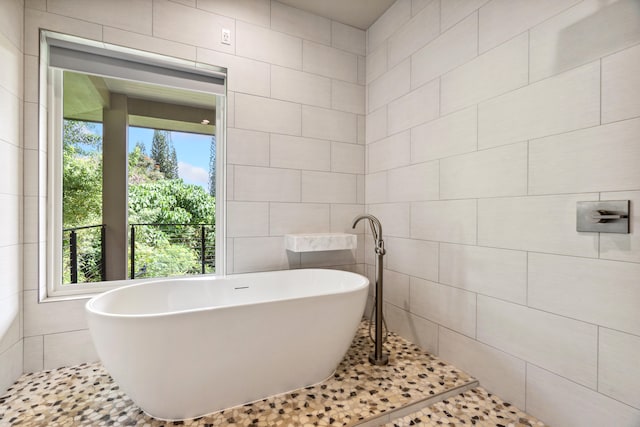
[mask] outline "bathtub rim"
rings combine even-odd
[[[366,276],[358,273],[342,270],[338,270],[319,268],[302,268],[304,269],[286,270],[281,270],[221,275],[214,275],[182,276],[162,278],[156,280],[151,279],[142,283],[136,283],[105,291],[90,298],[85,305],[85,311],[92,315],[118,319],[150,319],[162,317],[171,317],[194,313],[217,310],[229,309],[239,307],[262,305],[276,302],[295,301],[326,296],[346,294],[358,292],[369,286],[370,282]],[[351,289],[335,292],[321,292],[311,295],[295,297],[272,299],[230,305],[203,307],[173,311],[166,311],[158,313],[134,314],[124,314],[110,313],[103,310],[99,310],[94,306],[96,301],[113,293],[135,287],[151,286],[158,283],[163,283],[175,280],[203,280],[207,279],[211,280],[232,279],[238,277],[243,277],[273,273],[284,272],[288,271],[329,271],[342,273],[351,276],[357,276],[362,279],[362,283],[356,285]]]

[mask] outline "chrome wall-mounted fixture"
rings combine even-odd
[[[629,222],[630,200],[622,200],[620,201],[603,201],[577,202],[577,232],[595,232],[616,233],[629,234]]]

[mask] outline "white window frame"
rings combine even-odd
[[[41,194],[38,199],[39,261],[39,302],[46,302],[90,297],[106,290],[141,282],[163,280],[163,278],[122,280],[62,285],[62,175],[63,171],[62,156],[62,70],[50,67],[50,46],[71,46],[76,49],[96,52],[109,58],[122,59],[134,59],[183,73],[203,74],[225,80],[220,90],[213,92],[216,96],[216,248],[216,275],[226,275],[226,128],[227,86],[226,69],[205,64],[175,58],[48,31],[40,30],[39,94],[40,106],[47,106],[46,114],[39,114],[39,151],[46,154],[46,162],[39,162],[38,175],[41,189],[46,188],[46,194]],[[158,84],[155,80],[147,83]],[[41,202],[46,195],[46,202]]]

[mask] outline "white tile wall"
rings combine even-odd
[[[366,146],[366,202],[368,211],[380,217],[388,233],[386,264],[389,283],[411,283],[408,309],[402,285],[388,295],[385,311],[393,328],[408,338],[417,339],[415,319],[422,319],[430,350],[447,354],[492,390],[551,425],[636,425],[639,421],[637,396],[640,382],[635,369],[639,320],[629,302],[638,300],[632,281],[640,261],[639,218],[632,207],[640,203],[640,177],[634,162],[640,155],[632,141],[640,111],[638,96],[640,10],[633,0],[600,1],[452,0],[437,2],[400,0],[368,30]],[[579,233],[575,231],[576,201],[605,200],[631,200],[631,234]],[[448,291],[450,307],[465,307],[464,314],[478,313],[466,326],[459,308],[448,312],[427,292]],[[434,35],[432,27],[417,29],[414,24],[440,6],[440,33]],[[439,89],[416,99],[413,106],[402,102],[427,84]],[[410,238],[406,238],[406,204],[410,205]],[[467,333],[454,332],[449,325],[456,320]],[[410,131],[409,162],[406,166],[406,132]],[[367,252],[364,260],[372,272],[374,258]],[[415,34],[410,43],[398,43],[408,34]],[[439,109],[428,109],[433,99],[439,99]],[[419,289],[415,283],[430,284]],[[424,293],[420,300],[414,290]]]
[[[335,172],[339,172],[360,174],[364,174],[364,155],[365,151],[364,146],[337,142],[331,142],[331,171]]]
[[[640,277],[640,264],[571,257],[564,257],[553,255],[530,253],[528,257],[528,304],[532,307],[592,323],[640,335],[640,311],[635,309],[640,298],[640,287],[637,282]]]
[[[477,310],[477,337],[479,341],[503,350],[517,357],[531,362],[593,389],[597,387],[597,326],[553,314],[479,295]]]
[[[443,74],[463,64],[477,56],[477,14],[473,14],[426,45],[411,56],[411,86],[415,88],[438,77]],[[445,9],[450,2],[441,2],[442,12],[444,13]]]
[[[152,30],[152,14],[153,0],[145,0],[132,3],[125,0],[117,0],[113,2],[106,3],[98,0],[81,1],[75,0],[53,0],[47,2],[47,11],[54,14],[67,16],[139,33],[151,34]],[[160,3],[157,7],[164,7]],[[121,12],[126,9],[126,13]]]
[[[235,200],[248,201],[269,201],[292,202],[300,201],[300,191],[301,186],[300,175],[300,171],[296,170],[240,166],[234,166],[234,196]]]
[[[331,21],[331,45],[336,48],[348,51],[361,56],[366,55],[366,35],[365,31],[335,21]]]
[[[315,233],[327,232],[330,228],[330,205],[326,204],[300,203],[270,203],[269,214],[269,234],[272,236],[278,236],[293,233]]]
[[[478,137],[479,147],[483,148],[540,137],[592,126],[599,124],[600,94],[600,64],[596,62],[525,87],[479,105],[478,118]]]
[[[197,58],[198,62],[214,65],[227,68],[228,76],[228,88],[233,91],[269,97],[271,90],[270,79],[271,71],[268,63],[240,57],[233,55],[202,48],[197,48]],[[274,98],[286,99],[275,95]]]
[[[99,360],[92,339],[88,330],[76,331],[45,335],[44,338],[44,369],[53,369],[65,366],[70,366],[88,362],[94,362]]]
[[[302,40],[292,36],[240,21],[236,21],[236,54],[240,56],[247,57],[263,61],[282,66],[302,70]]]
[[[276,237],[258,237],[236,238],[233,245],[234,255],[234,273],[242,273],[247,272],[277,270],[295,268],[300,265],[300,259],[299,255],[285,250],[284,245],[284,239],[281,235]]]
[[[578,233],[575,229],[575,217],[576,201],[597,201],[597,195],[588,193],[579,195],[500,198],[480,199],[478,203],[478,244],[485,246],[589,257],[597,257],[598,249],[598,233]]]
[[[526,85],[528,81],[528,38],[526,33],[496,48],[483,54],[446,74],[442,77],[441,96],[441,106],[443,114],[450,112]],[[480,80],[484,84],[477,84]]]
[[[333,80],[331,86],[331,107],[338,110],[345,111],[357,114],[365,114],[365,105],[364,101],[365,97],[365,89],[363,85],[345,82],[337,80]]]
[[[601,2],[592,0],[582,2],[537,26],[531,30],[531,80],[534,81],[586,63],[640,42],[640,14],[635,0],[623,0],[612,2]]]
[[[103,27],[103,38],[104,42],[117,45],[126,45],[136,49],[158,53],[164,55],[195,61],[197,56],[197,47],[178,42],[158,38],[143,34],[111,27]]]
[[[533,365],[527,364],[527,385],[526,389],[527,401],[526,410],[540,418],[550,425],[573,427],[592,425],[613,425],[621,427],[636,427],[640,421],[640,411],[629,406],[565,379]]]
[[[269,236],[269,203],[265,202],[246,202],[228,201],[227,206],[227,237],[234,237]]]
[[[471,291],[525,305],[527,294],[527,256],[525,252],[465,245],[449,244],[442,243],[440,247],[440,255],[439,279],[441,283],[458,287]]]
[[[308,106],[302,106],[302,135],[307,137],[354,143],[357,143],[357,116],[353,114],[339,111]]]
[[[271,66],[271,97],[303,104],[314,105],[329,108],[331,103],[331,82],[329,78],[278,66]]]
[[[411,129],[411,163],[417,163],[462,154],[477,150],[477,108],[474,106],[466,109],[440,118]]]
[[[640,45],[602,59],[602,122],[606,123],[628,118],[640,116],[640,101],[636,95],[640,89]]]
[[[599,328],[598,390],[602,393],[637,408],[640,407],[640,366],[637,362],[637,356],[640,351],[640,336],[627,334],[606,328]]]
[[[292,135],[300,135],[302,131],[301,119],[302,115],[300,104],[282,101],[239,93],[235,93],[235,126],[239,128],[269,132],[273,132]]]
[[[440,2],[432,1],[388,39],[388,66],[393,67],[430,41],[439,34],[440,6]]]
[[[439,109],[439,99],[440,87],[438,81],[433,81],[407,94],[388,104],[388,133],[393,134],[410,128],[438,117]]]
[[[268,133],[245,130],[233,128],[229,128],[227,132],[227,162],[231,164],[262,166],[269,166],[269,149],[270,138]]]
[[[327,171],[331,170],[331,143],[328,141],[277,134],[272,134],[270,141],[270,167]]]
[[[244,21],[266,27],[270,26],[270,0],[244,0],[240,2],[233,0],[197,0],[197,7],[206,10],[222,15],[234,18],[241,21]]]
[[[271,1],[271,28],[278,31],[290,34],[295,36],[325,44],[330,44],[331,40],[331,22],[329,19],[303,11],[276,1]]]
[[[475,244],[477,227],[476,220],[476,200],[453,200],[451,201],[435,201],[411,203],[411,237],[414,238],[434,241],[469,244]]]
[[[438,328],[437,324],[428,320],[410,313],[391,304],[386,304],[384,308],[384,313],[386,321],[390,330],[399,334],[426,351],[434,354],[438,354]],[[366,316],[369,316],[370,312],[366,311]]]
[[[410,281],[410,311],[420,316],[470,337],[476,337],[476,294],[452,287],[412,277]]]
[[[527,195],[527,143],[524,142],[448,158],[440,160],[440,197],[444,199],[475,198]]]
[[[357,56],[348,52],[313,42],[304,40],[303,45],[303,70],[309,72],[337,79],[356,83],[358,72]]]
[[[526,363],[522,360],[508,354],[443,327],[439,327],[438,338],[438,356],[467,372],[477,372],[474,376],[478,379],[483,387],[520,408],[524,408],[526,403],[525,394]]]
[[[302,171],[301,190],[301,198],[303,202],[336,203],[357,203],[357,190],[356,175],[339,173],[323,172]]]
[[[640,119],[633,119],[531,141],[529,147],[529,194],[551,194],[632,189],[638,188],[640,181],[640,169],[637,161],[640,157],[640,146],[637,142],[637,137],[640,132]]]

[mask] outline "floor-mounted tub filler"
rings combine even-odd
[[[166,279],[123,287],[95,296],[87,304],[89,328],[101,361],[114,379],[136,404],[153,417],[169,420],[188,419],[318,383],[331,376],[350,346],[363,314],[369,283],[368,279],[358,274],[334,270],[307,269],[235,275],[223,277],[203,277]]]

